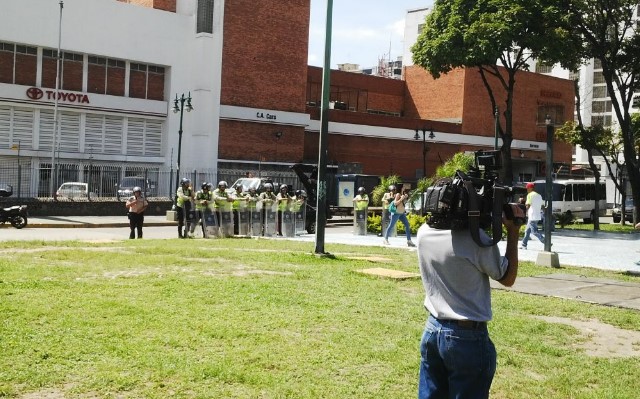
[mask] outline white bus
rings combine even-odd
[[[589,223],[596,217],[595,206],[596,201],[595,190],[595,180],[553,180],[552,211],[553,214],[570,214],[577,218],[582,218],[585,223]],[[604,182],[600,182],[599,193],[599,216],[604,216],[606,213],[606,188]],[[538,180],[534,182],[535,186],[535,191],[541,195],[544,201],[546,199],[545,188],[546,184],[544,180]]]

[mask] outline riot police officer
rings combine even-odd
[[[194,199],[194,193],[191,184],[191,180],[187,178],[183,178],[178,189],[176,194],[177,198],[176,202],[176,206],[178,221],[178,228],[179,238],[187,238],[191,225],[191,219],[189,215],[192,209],[192,203]],[[183,234],[183,228],[185,225],[185,218],[186,220],[186,228]]]

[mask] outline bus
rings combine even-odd
[[[594,220],[596,215],[595,206],[596,201],[595,190],[595,180],[553,180],[552,197],[552,213],[572,215],[577,218],[582,218],[585,223],[590,223]],[[604,216],[606,213],[606,188],[603,181],[600,185],[598,204],[599,203],[599,216]],[[546,200],[545,188],[547,183],[543,180],[538,180],[534,182],[535,186],[534,190],[542,196],[543,200]]]

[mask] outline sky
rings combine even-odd
[[[432,6],[433,0],[333,0],[333,12],[331,58],[331,69],[337,69],[337,64],[348,63],[360,64],[361,69],[377,65],[378,59],[383,58],[394,60],[403,53],[404,20],[408,9],[412,9]],[[311,14],[310,23],[308,64],[315,66],[322,66],[324,62],[324,49],[327,0],[311,0]]]

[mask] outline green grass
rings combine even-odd
[[[398,281],[362,276],[354,271],[370,267],[385,267],[407,271],[417,271],[415,252],[379,247],[325,246],[336,258],[312,256],[313,244],[270,240],[179,240],[175,239],[91,244],[76,242],[0,242],[0,398],[45,397],[44,392],[59,393],[54,398],[415,398],[419,357],[418,346],[426,315],[422,304],[424,293],[420,279]],[[493,291],[494,319],[489,328],[498,351],[498,368],[492,389],[492,398],[633,398],[640,392],[639,358],[607,359],[589,357],[572,344],[581,337],[575,329],[534,319],[533,315],[549,315],[583,319],[596,319],[630,330],[640,330],[640,314],[634,311],[503,291]],[[521,267],[521,276],[555,273],[572,273],[640,282],[637,277],[591,269],[547,269],[525,262]],[[386,257],[386,262],[356,259],[366,257]]]
[[[635,230],[633,224],[627,222],[624,226],[620,223],[600,223],[599,227],[601,232],[624,233],[630,234],[634,233],[638,233],[638,230]],[[582,230],[593,231],[594,224],[592,223],[573,222],[575,223],[569,224],[564,226],[563,229],[570,230]],[[557,225],[556,228],[560,228]]]

